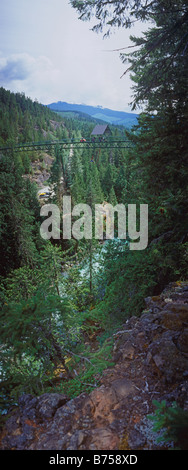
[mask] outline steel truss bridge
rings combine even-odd
[[[0,152],[6,152],[12,150],[18,152],[23,152],[44,150],[48,151],[54,147],[58,147],[60,150],[64,150],[72,148],[80,148],[85,149],[83,148],[93,149],[98,148],[103,149],[114,149],[118,148],[123,149],[132,148],[133,146],[129,140],[121,138],[105,138],[98,138],[80,139],[81,140],[73,139],[66,139],[57,141],[55,140],[51,141],[31,142],[16,144],[8,144],[10,145],[0,147]]]

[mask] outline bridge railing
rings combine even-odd
[[[1,152],[10,150],[19,151],[25,151],[38,150],[46,148],[54,147],[55,146],[59,146],[65,149],[70,147],[81,148],[87,147],[92,148],[113,148],[117,147],[122,148],[129,148],[133,146],[130,141],[121,137],[101,137],[95,137],[76,139],[65,139],[56,141],[56,140],[49,141],[29,142],[22,143],[18,144],[10,144],[0,147]]]

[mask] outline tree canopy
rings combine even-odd
[[[139,20],[143,21],[148,20],[155,20],[156,13],[166,14],[165,13],[181,15],[184,23],[184,15],[187,11],[187,2],[183,0],[155,0],[151,1],[145,0],[99,0],[95,1],[91,0],[71,0],[70,3],[79,13],[79,18],[83,20],[91,20],[94,16],[98,22],[93,28],[94,31],[102,31],[107,26],[109,34],[112,27],[131,27],[132,24]]]

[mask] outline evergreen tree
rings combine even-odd
[[[114,188],[112,185],[109,195],[108,202],[114,206],[116,206],[117,202],[116,194],[115,193]]]
[[[37,210],[39,216],[39,207],[36,198],[36,191],[34,196],[32,202],[34,205],[30,206],[31,199],[31,195],[28,191],[28,184],[22,177],[22,173],[23,169],[21,160],[19,159],[19,155],[11,152],[6,156],[2,156],[0,173],[1,193],[0,197],[1,203],[1,214],[0,235],[2,251],[1,275],[5,275],[9,273],[11,269],[14,269],[24,265],[32,266],[37,256],[35,234],[34,236],[36,222],[34,216]]]

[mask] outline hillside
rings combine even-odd
[[[60,116],[41,104],[28,98],[22,93],[12,93],[2,87],[0,89],[0,145],[4,145],[6,143],[20,143],[44,140],[49,140],[58,136],[58,129],[62,135],[64,126],[63,121]]]
[[[95,119],[101,120],[118,126],[123,126],[129,129],[130,128],[138,123],[137,119],[138,115],[136,114],[118,111],[113,110],[99,106],[95,107],[82,104],[72,104],[64,102],[59,101],[56,103],[52,103],[47,106],[52,110],[60,112],[67,112],[74,111],[86,114],[90,116]]]
[[[139,319],[133,315],[122,327],[120,331],[114,331],[114,343],[113,354],[114,366],[105,370],[98,387],[94,384],[91,394],[83,393],[72,399],[66,394],[54,393],[50,394],[46,393],[38,397],[26,394],[20,397],[18,406],[14,407],[1,436],[1,449],[31,450],[56,450],[60,451],[71,450],[113,451],[142,449],[147,450],[172,449],[176,446],[182,449],[187,449],[188,441],[188,404],[187,400],[188,332],[185,325],[188,315],[188,283],[173,283],[163,291],[160,296],[154,298],[150,297],[146,299],[146,308]],[[157,405],[162,402],[161,408],[163,423],[155,433],[153,424],[160,424],[160,417],[157,413]],[[184,414],[180,419],[180,411],[181,407],[185,408]],[[163,429],[172,417],[167,430]],[[149,419],[148,415],[155,417],[153,422]]]

